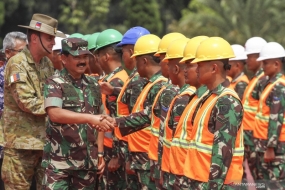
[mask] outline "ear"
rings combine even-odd
[[[218,72],[218,65],[215,63],[211,65],[212,69],[212,71],[210,72],[214,73]]]
[[[62,53],[61,58],[63,65],[65,65],[67,60],[67,56],[63,54]]]
[[[180,71],[180,68],[176,63],[175,66],[174,74],[178,75]]]
[[[133,55],[134,54],[134,50],[133,49],[129,49],[130,55]]]
[[[36,34],[32,34],[31,37],[31,42],[34,43],[38,43],[37,38],[38,40],[38,35]]]
[[[11,56],[11,51],[9,49],[5,49],[5,54],[7,59],[9,59]]]

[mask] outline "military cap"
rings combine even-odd
[[[74,56],[80,56],[78,55],[88,54],[92,55],[92,54],[88,49],[88,42],[80,38],[66,38],[61,41],[62,45],[62,52],[67,52]]]

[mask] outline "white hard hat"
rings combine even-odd
[[[248,54],[260,53],[261,50],[263,46],[267,43],[263,38],[259,37],[253,37],[249,39],[248,39],[245,44],[245,52],[248,56]]]
[[[229,59],[230,61],[237,60],[246,60],[247,58],[247,56],[245,52],[245,48],[242,46],[238,44],[235,44],[231,45],[231,46],[234,52],[235,56],[235,58],[231,58]]]
[[[62,48],[62,44],[61,43],[62,39],[66,39],[65,38],[59,37],[55,37],[55,44],[52,49],[52,51],[57,50],[61,50]],[[64,34],[63,32],[59,31],[56,32]]]
[[[285,51],[284,49],[279,43],[275,42],[270,42],[268,43],[263,47],[261,51],[258,59],[256,60],[258,61],[262,61],[268,59],[280,58],[285,57]]]

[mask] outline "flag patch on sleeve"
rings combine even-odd
[[[17,74],[12,74],[14,75],[10,76],[10,79],[11,83],[15,82],[20,80],[20,76],[18,72]]]

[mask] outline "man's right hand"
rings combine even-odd
[[[105,132],[106,131],[110,130],[114,128],[114,124],[113,123],[114,119],[111,117],[107,115],[91,115],[89,123],[92,127],[97,129],[97,130]]]
[[[125,167],[127,175],[128,174],[136,175],[134,174],[136,174],[134,170],[131,169],[130,165],[131,165],[130,161],[127,161]]]
[[[114,88],[110,83],[106,82],[100,82],[101,92],[102,94],[111,95],[113,93],[114,89]]]

